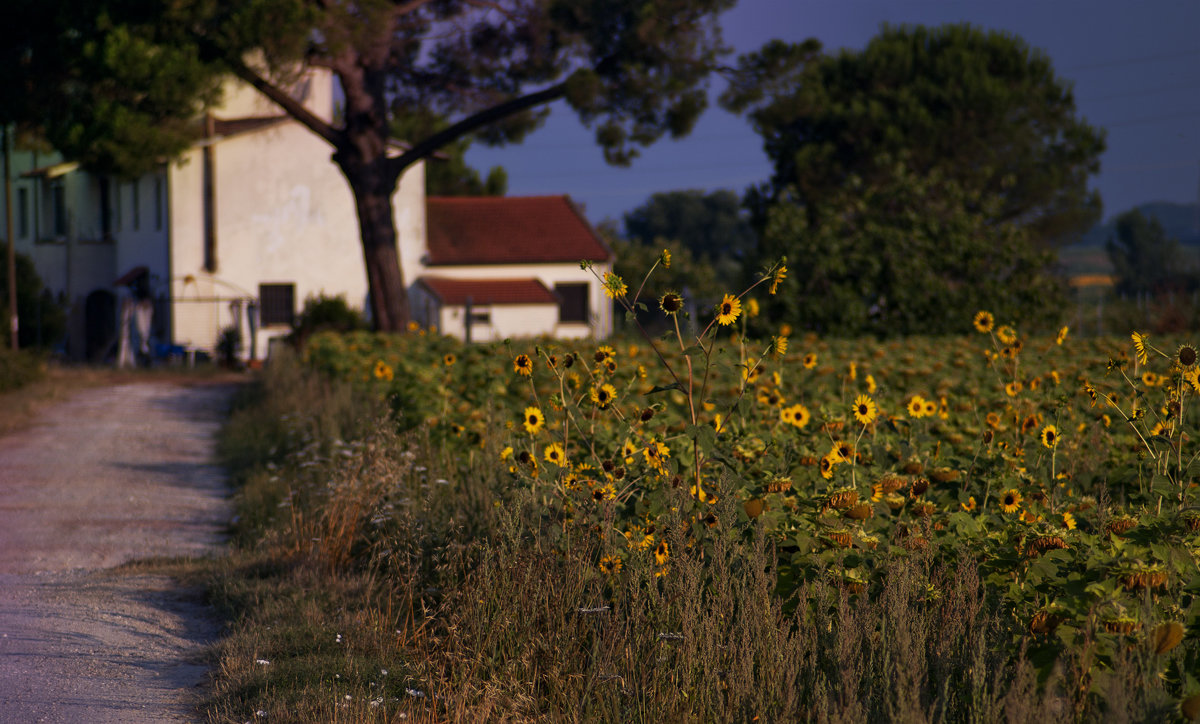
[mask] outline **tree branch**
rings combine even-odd
[[[340,148],[345,140],[344,133],[317,116],[286,92],[274,85],[241,61],[225,58],[225,62],[236,76],[252,86],[278,105],[289,115],[336,148]]]
[[[485,109],[465,118],[450,126],[422,140],[398,157],[389,159],[389,171],[394,172],[397,176],[414,163],[428,157],[442,147],[484,126],[533,107],[561,98],[565,94],[566,82],[561,82],[545,89],[519,97]]]

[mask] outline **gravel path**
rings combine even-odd
[[[149,382],[88,390],[42,411],[31,429],[0,438],[0,722],[160,722],[191,721],[205,669],[198,656],[219,630],[194,591],[181,590],[169,578],[132,567],[110,570],[115,566],[146,557],[204,555],[216,551],[230,514],[224,475],[211,463],[214,437],[234,387],[227,384],[184,385],[165,382]]]

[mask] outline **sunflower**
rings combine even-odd
[[[536,435],[543,428],[545,421],[544,415],[538,407],[527,407],[524,412],[523,421],[524,426],[528,433],[532,435]]]
[[[774,336],[772,342],[772,351],[776,358],[781,358],[786,355],[788,343],[788,338],[784,336]]]
[[[985,418],[986,423],[990,428],[997,429],[999,428],[1001,421],[1000,415],[995,412],[988,412]]]
[[[611,405],[615,398],[616,394],[616,390],[613,385],[606,383],[597,387],[593,387],[590,392],[590,396],[593,403],[601,409],[606,409]]]
[[[987,333],[991,331],[994,327],[994,316],[989,312],[984,310],[980,310],[975,315],[973,319],[973,325],[978,332]]]
[[[741,301],[736,297],[729,294],[725,294],[722,301],[718,307],[718,315],[716,319],[719,325],[726,326],[733,324],[741,313]]]
[[[1063,526],[1069,530],[1074,530],[1077,526],[1076,521],[1071,512],[1064,512],[1062,515]]]
[[[1067,337],[1069,332],[1069,326],[1062,326],[1058,332],[1056,339],[1056,344],[1061,345],[1063,344]]]
[[[670,269],[671,259],[671,255],[669,249],[663,249],[663,250],[660,256],[660,260],[664,267],[664,268]]]
[[[656,562],[660,566],[665,564],[669,557],[669,546],[666,540],[662,540],[655,549],[654,553]]]
[[[1022,389],[1022,384],[1018,381],[1013,381],[1005,384],[1005,393],[1010,397],[1016,397]]]
[[[453,366],[456,362],[456,356],[451,353],[447,353],[443,358],[444,365],[448,367]]]
[[[1057,444],[1059,437],[1057,429],[1054,425],[1048,425],[1043,428],[1040,434],[1040,439],[1043,445],[1047,448],[1054,448]]]
[[[832,479],[835,465],[841,460],[833,458],[834,453],[830,453],[820,459],[819,466],[821,476],[827,480]]]
[[[863,394],[858,396],[854,403],[853,410],[853,414],[856,420],[861,424],[865,426],[870,424],[877,418],[877,412],[875,402],[867,395]]]
[[[854,450],[850,443],[845,441],[835,441],[831,449],[831,454],[836,454],[840,461],[844,462],[848,462],[852,460],[854,454]]]
[[[528,377],[532,375],[533,367],[533,363],[530,357],[523,353],[516,356],[513,363],[514,372],[522,376]]]
[[[809,353],[804,356],[803,361],[803,366],[807,369],[811,369],[817,366],[817,355],[814,353]]]
[[[874,394],[877,390],[877,384],[872,374],[867,374],[864,379],[867,387],[868,394]]]
[[[778,287],[782,280],[786,278],[787,268],[785,264],[780,264],[778,268],[773,272],[771,284],[769,290],[769,295],[775,295],[777,291]]]
[[[387,363],[382,360],[378,360],[375,365],[374,370],[374,375],[376,379],[387,381],[393,380],[394,376],[394,371]]]
[[[593,360],[598,364],[602,365],[610,361],[615,359],[615,351],[611,346],[605,345],[600,345],[593,355]]]
[[[647,445],[643,452],[647,464],[661,471],[663,467],[665,459],[670,457],[670,450],[664,443],[652,440]]]
[[[1191,370],[1197,362],[1198,354],[1196,348],[1190,344],[1184,343],[1179,346],[1176,352],[1176,360],[1180,367]]]
[[[920,418],[924,416],[925,404],[924,398],[919,395],[914,395],[906,406],[909,415],[915,419]]]
[[[807,425],[811,417],[809,412],[803,404],[797,403],[780,410],[780,416],[781,420],[797,428],[802,428]]]
[[[960,503],[962,510],[966,512],[970,512],[974,511],[977,505],[975,498],[971,495],[966,502]]]
[[[544,459],[561,467],[564,464],[565,456],[562,446],[557,442],[549,445],[544,448]]]
[[[605,293],[609,298],[614,299],[620,298],[625,296],[627,292],[627,286],[621,277],[611,272],[605,272],[603,279],[603,288]]]
[[[1005,325],[997,328],[996,333],[997,337],[1002,344],[1007,345],[1011,345],[1015,342],[1017,338],[1015,330],[1009,326]]]
[[[678,294],[674,292],[667,292],[659,300],[660,307],[665,314],[673,315],[681,311],[684,304],[683,298]]]
[[[1019,509],[1022,497],[1018,491],[1014,489],[1010,489],[1004,493],[1001,499],[1001,507],[1004,513],[1013,513]]]
[[[602,573],[609,575],[615,574],[621,570],[623,564],[620,558],[614,555],[608,555],[601,558],[598,565]]]
[[[931,416],[936,414],[938,410],[938,404],[932,401],[926,400],[924,403],[923,416]]]
[[[1134,344],[1137,361],[1141,364],[1147,364],[1148,360],[1147,345],[1148,335],[1137,332],[1133,332],[1131,338]]]

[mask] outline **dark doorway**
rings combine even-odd
[[[90,293],[85,299],[85,342],[87,360],[93,362],[101,362],[112,350],[116,344],[117,321],[117,311],[116,296],[107,290],[97,290]]]

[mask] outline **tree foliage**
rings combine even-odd
[[[486,177],[482,177],[479,171],[467,165],[464,156],[474,140],[468,136],[446,144],[425,166],[426,192],[429,196],[503,196],[507,191],[507,173],[503,167],[497,166],[490,169]],[[394,118],[392,125],[393,137],[400,139],[421,138],[445,128],[448,124],[445,119],[415,108],[413,112]]]
[[[1133,209],[1118,216],[1114,223],[1114,233],[1105,244],[1116,278],[1116,291],[1123,294],[1151,294],[1188,285],[1194,275],[1185,260],[1184,252],[1178,240],[1168,236],[1159,220],[1144,215],[1139,209]]]
[[[32,259],[28,255],[17,253],[15,257],[16,277],[16,296],[18,316],[18,343],[21,348],[37,347],[50,348],[63,341],[66,333],[66,312],[63,306],[49,294],[38,274]],[[6,274],[0,274],[0,319],[9,320],[8,299],[8,280]]]
[[[178,135],[154,136],[154,125],[137,122],[161,114],[166,131],[211,101],[216,75],[230,72],[257,89],[331,146],[333,156],[355,196],[374,324],[385,330],[402,330],[408,319],[408,304],[398,251],[391,196],[403,171],[452,142],[471,135],[486,143],[516,142],[542,122],[547,102],[562,99],[590,127],[609,162],[626,163],[644,146],[665,135],[687,134],[707,102],[706,81],[724,51],[715,17],[735,0],[522,0],[510,2],[391,0],[246,0],[232,4],[199,0],[169,3],[105,0],[44,4],[19,0],[22,30],[33,29],[38,37],[16,54],[33,82],[43,82],[55,113],[49,136],[54,145],[74,156],[110,142],[143,158],[181,148]],[[332,124],[316,116],[288,93],[289,83],[305,68],[326,68],[337,78],[344,95],[344,113]],[[403,139],[411,144],[399,156],[388,152],[394,120],[418,109],[446,123],[426,136]],[[123,157],[112,149],[96,160],[115,164]]]
[[[728,190],[719,190],[707,193],[695,189],[654,193],[644,204],[623,215],[626,236],[643,244],[656,245],[659,238],[677,239],[699,257],[711,262],[726,257],[739,257],[752,250],[755,244],[755,235],[742,209],[738,194]]]
[[[1052,245],[1074,241],[1100,217],[1100,196],[1087,188],[1087,178],[1098,171],[1105,136],[1077,116],[1070,84],[1056,76],[1048,57],[1013,35],[956,24],[934,28],[888,26],[862,50],[823,55],[816,40],[794,45],[775,41],[739,59],[736,78],[721,99],[728,109],[748,113],[774,165],[773,177],[750,197],[761,222],[763,209],[786,189],[815,214],[819,206],[840,190],[853,175],[868,187],[891,183],[892,159],[904,158],[912,171],[921,177],[935,172],[966,190],[998,201],[989,212],[991,223],[1015,223],[1026,229],[1034,243]]]
[[[936,171],[920,177],[903,162],[893,162],[891,173],[871,186],[852,176],[844,187],[813,209],[794,202],[787,194],[768,209],[762,242],[763,259],[788,258],[788,275],[775,295],[767,298],[768,318],[832,335],[874,335],[943,334],[969,331],[973,312],[983,308],[993,312],[997,319],[1029,329],[1056,319],[1066,299],[1063,281],[1051,273],[1055,254],[1030,243],[1027,230],[1013,222],[993,223],[990,216],[1004,201],[999,196],[979,196]]]

